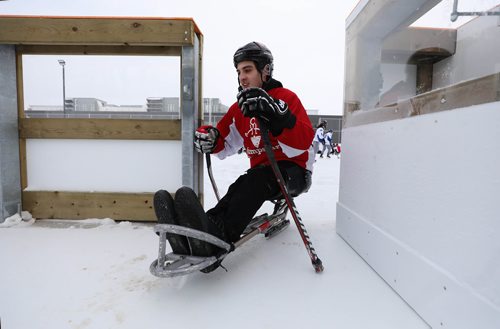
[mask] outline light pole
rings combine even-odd
[[[65,64],[66,64],[64,60],[59,59],[58,62],[62,67],[62,71],[63,87],[63,113],[66,114],[65,97]]]

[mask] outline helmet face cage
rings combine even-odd
[[[233,57],[234,64],[235,68],[241,62],[246,60],[253,61],[256,65],[257,69],[261,72],[265,69],[266,65],[268,65],[269,77],[272,77],[273,67],[273,57],[271,51],[264,45],[260,43],[256,42],[252,42],[238,49],[235,53]]]

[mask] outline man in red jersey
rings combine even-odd
[[[314,137],[314,131],[303,105],[295,93],[283,87],[281,83],[273,78],[273,55],[263,43],[252,42],[238,49],[234,55],[234,64],[238,74],[239,88],[237,100],[215,127],[211,126],[200,126],[195,133],[195,147],[199,152],[213,154],[221,159],[234,154],[243,147],[250,160],[250,169],[236,180],[229,188],[227,193],[216,206],[205,213],[194,192],[190,188],[183,187],[178,190],[174,201],[167,191],[158,191],[155,196],[155,209],[160,222],[181,225],[210,233],[228,242],[236,242],[244,230],[263,203],[280,195],[280,188],[275,177],[266,154],[258,118],[269,127],[269,135],[275,157],[290,194],[296,196],[308,190],[310,186],[314,156],[311,144]],[[206,242],[191,238],[171,235],[167,238],[175,252],[191,254],[197,256],[209,256],[217,254],[218,248]],[[217,265],[205,272],[216,269]]]

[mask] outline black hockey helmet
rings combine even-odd
[[[318,125],[317,127],[320,128],[318,127],[326,128],[328,124],[328,123],[327,121],[323,119]]]
[[[272,77],[273,67],[273,57],[271,51],[263,44],[259,42],[251,42],[239,48],[235,53],[233,57],[234,66],[236,67],[241,62],[246,60],[248,61],[252,61],[256,64],[256,68],[261,72],[269,64],[269,77]]]

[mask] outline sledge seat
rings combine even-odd
[[[287,187],[289,195],[294,198],[304,193],[307,193],[311,185],[312,179],[312,173],[308,170],[306,170],[305,177],[305,186],[291,186],[287,184]],[[276,202],[284,200],[284,197],[280,189],[280,191],[276,194],[268,200],[276,204]]]

